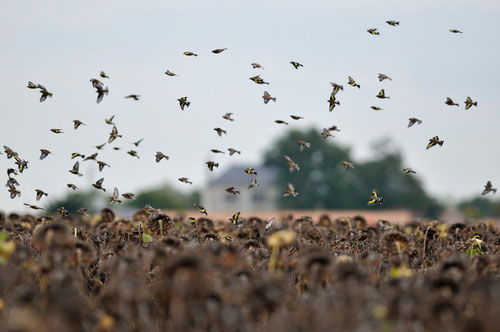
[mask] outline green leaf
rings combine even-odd
[[[153,241],[153,237],[150,234],[144,233],[142,235],[142,240],[144,243],[148,243]]]

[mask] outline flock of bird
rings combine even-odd
[[[7,171],[8,179],[6,186],[12,199],[19,197],[22,193],[16,188],[20,185],[14,176],[28,168],[28,161],[21,158],[19,154],[9,147],[3,146],[7,159],[14,158],[17,169],[9,167]],[[97,95],[96,102],[100,103],[109,92],[108,88],[101,80],[107,80],[111,78],[102,70],[99,75],[100,79],[93,78],[89,80]],[[106,144],[110,144],[123,136],[119,133],[113,117],[104,119],[105,123],[111,126],[108,141],[103,144],[94,146],[98,151],[103,149]],[[337,97],[344,88],[342,84],[330,82],[333,89],[327,101],[330,113],[341,104]],[[71,154],[71,159],[81,158],[83,162],[92,161],[97,164],[99,172],[103,171],[105,167],[111,167],[105,162],[97,159],[99,152],[86,156],[76,152]],[[48,97],[52,98],[54,94],[42,85],[28,82],[27,88],[40,91],[40,102],[46,101]],[[121,198],[129,200],[134,199],[134,193],[119,194],[119,190],[115,187],[112,194],[109,198],[109,204],[121,203]],[[252,176],[247,188],[249,190],[258,186],[256,169],[248,168],[242,172]],[[383,204],[384,198],[374,189],[368,199],[368,205]],[[300,171],[300,166],[288,156],[284,155],[289,172]],[[282,196],[296,197],[298,193],[293,183],[288,183]],[[340,130],[336,125],[328,128],[324,128],[320,134],[325,139],[333,137],[332,132]],[[437,145],[442,146],[444,142],[437,135],[429,139],[426,149],[429,149]],[[181,110],[188,109],[191,103],[186,95],[177,99]],[[76,161],[69,173],[79,177],[83,176],[80,172],[80,161]],[[272,96],[268,91],[264,91],[262,98],[265,105],[271,101],[276,102],[277,98]],[[257,85],[270,85],[259,75],[248,78]],[[477,106],[477,102],[468,97],[464,100],[465,110],[469,110],[472,106]],[[310,147],[311,143],[298,139],[297,144],[300,152]],[[99,178],[92,186],[97,190],[107,191],[103,186],[104,178]],[[497,189],[488,181],[482,194],[495,193]],[[346,83],[352,87],[360,89],[361,85],[352,77],[348,76]],[[155,154],[155,161],[169,160],[169,156],[159,151]],[[35,189],[35,201],[40,201],[47,193],[39,189]],[[391,99],[382,88],[375,96],[380,100]],[[219,163],[207,160],[206,164],[210,172],[219,167]],[[46,149],[40,149],[40,161],[54,153]],[[422,124],[422,120],[413,117],[409,119],[408,127]],[[74,131],[86,124],[76,118],[73,122]],[[235,224],[239,224],[241,212],[237,212],[230,220]],[[378,78],[380,82],[393,80],[387,75],[379,73]],[[296,61],[289,62],[295,70],[299,70],[304,65]],[[224,189],[230,194],[237,195],[241,192],[233,187]],[[195,204],[201,214],[207,215],[207,209],[198,203]],[[341,165],[348,169],[354,169],[354,165],[348,161],[342,161]],[[123,97],[136,101],[140,101],[140,95],[132,94]],[[214,129],[218,136],[226,135],[226,130],[218,127]],[[445,104],[449,106],[460,106],[447,96]],[[232,117],[233,113],[226,113],[221,117],[228,121],[235,121]],[[23,204],[35,210],[43,210],[41,206],[25,203]],[[229,155],[241,154],[241,151],[232,148],[228,148]],[[193,184],[188,177],[180,177],[179,181],[186,184]],[[128,154],[133,157],[140,158],[136,150],[128,150]],[[395,27],[399,26],[399,21],[385,21],[388,25]],[[375,27],[366,31],[373,35],[381,34]],[[251,63],[252,68],[264,70],[263,66],[258,63]],[[213,54],[219,54],[227,50],[227,48],[213,49]],[[404,168],[403,174],[412,174],[416,172],[410,168]],[[70,212],[61,206],[58,211],[64,216]],[[196,53],[189,51],[185,51],[184,56],[197,57]],[[168,70],[164,73],[170,77],[180,76],[173,72]],[[87,209],[83,208],[75,212],[82,215],[87,215]],[[55,128],[50,130],[55,134],[63,134],[63,130]],[[76,185],[68,183],[67,188],[74,190],[78,189]],[[300,120],[304,117],[295,115],[289,115],[294,120]],[[274,120],[278,124],[289,125],[285,120]],[[226,152],[215,149],[211,149],[212,153],[224,154]],[[379,106],[371,106],[372,110],[379,111],[384,110]],[[450,29],[450,33],[462,33],[460,30]],[[133,143],[138,148],[143,138]],[[188,221],[193,222],[194,218],[190,217]],[[119,150],[116,146],[112,149]]]

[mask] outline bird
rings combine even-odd
[[[104,86],[104,84],[100,81],[97,79],[92,78],[92,79],[88,80],[91,82],[92,86],[92,87],[97,89],[98,87],[103,88]]]
[[[370,196],[369,197],[368,205],[371,205],[369,206],[376,204],[376,203],[383,204],[384,200],[384,198],[380,196],[376,190],[375,189],[372,191],[372,195]]]
[[[285,160],[286,158],[288,169],[289,167],[289,172],[292,173],[296,170],[299,171],[300,169],[299,165],[292,160],[289,156],[285,155],[284,156]]]
[[[360,88],[360,85],[356,83],[354,79],[350,76],[348,76],[348,84],[354,87]]]
[[[115,125],[115,123],[113,123],[113,119],[115,118],[115,115],[111,116],[109,119],[105,119],[105,123],[109,125]]]
[[[18,169],[20,173],[23,173],[24,169],[27,169],[28,167],[28,161],[24,160],[19,159],[21,158],[15,157],[16,159],[15,164],[18,165]]]
[[[187,51],[183,53],[184,55],[189,56],[198,56],[198,55],[190,51]]]
[[[102,161],[97,161],[98,166],[99,170],[100,173],[104,168],[105,166],[110,167],[112,167],[106,163]]]
[[[46,196],[50,195],[48,194],[42,190],[38,189],[35,190],[36,194],[36,200],[39,201],[44,195]]]
[[[462,33],[462,31],[455,29],[450,29],[449,31],[452,33]]]
[[[90,217],[90,215],[88,213],[88,209],[86,208],[81,208],[77,210],[76,209],[76,213],[80,215]]]
[[[20,197],[21,196],[21,192],[17,190],[14,186],[9,185],[9,189],[8,190],[10,194],[10,198],[13,199],[17,197]]]
[[[290,62],[295,69],[299,69],[299,67],[303,67],[303,65],[298,62],[294,61],[292,61]]]
[[[40,155],[40,160],[42,160],[46,158],[49,154],[52,154],[52,152],[46,149],[40,149],[41,154]]]
[[[57,209],[59,213],[60,213],[63,218],[67,216],[69,213],[69,211],[64,207],[60,207]]]
[[[162,159],[169,160],[169,156],[168,156],[163,153],[159,151],[157,151],[155,156],[155,160],[157,163],[161,161]]]
[[[190,178],[182,177],[178,179],[179,181],[187,184],[191,184],[192,186],[192,182],[188,179]]]
[[[215,153],[224,154],[226,153],[222,151],[217,149],[211,149],[211,152]]]
[[[254,76],[250,78],[249,79],[253,81],[257,84],[265,84],[269,85],[269,83],[264,81],[260,76],[261,75],[258,75]]]
[[[368,29],[367,32],[373,35],[379,35],[379,31],[378,33],[377,28],[370,28],[372,29]]]
[[[135,157],[137,157],[139,160],[140,158],[137,153],[137,151],[133,150],[131,150],[127,152],[130,156]]]
[[[241,212],[237,211],[229,220],[232,222],[230,223],[241,226],[242,224],[242,219],[240,218]]]
[[[231,156],[236,153],[240,155],[241,155],[241,151],[237,150],[233,148],[228,148],[227,150],[229,151],[229,155]]]
[[[311,144],[308,142],[302,140],[298,140],[297,143],[299,146],[299,150],[302,152],[303,151],[305,147],[310,148]]]
[[[251,63],[251,65],[253,68],[254,69],[258,68],[262,69],[266,69],[263,67],[258,63]]]
[[[327,128],[324,128],[322,132],[319,134],[325,139],[329,137],[334,137]]]
[[[108,140],[108,143],[112,143],[115,139],[119,137],[121,138],[123,136],[118,134],[118,131],[116,126],[113,126],[113,127]]]
[[[333,89],[332,94],[335,96],[341,89],[343,92],[343,85],[338,84],[333,82],[328,83],[333,87]]]
[[[430,139],[429,138],[429,142],[426,148],[426,150],[427,150],[436,145],[442,146],[444,142],[444,140],[442,140],[440,141],[438,136],[435,136]]]
[[[76,161],[76,162],[71,170],[69,170],[70,173],[76,175],[80,177],[84,175],[80,173],[79,172],[79,161]]]
[[[380,111],[383,110],[381,107],[377,106],[371,106],[372,109],[376,111]]]
[[[109,198],[109,203],[110,205],[115,203],[115,202],[120,204],[122,201],[118,199],[119,197],[119,192],[117,188],[115,186],[113,193],[114,194],[110,197]]]
[[[180,76],[168,70],[166,70],[165,74],[172,77],[176,76]]]
[[[419,125],[423,122],[422,121],[416,118],[412,118],[414,117],[410,118],[409,117],[409,121],[408,128],[412,126],[416,123]]]
[[[206,208],[199,204],[195,203],[194,206],[196,206],[199,210],[201,214],[203,214],[207,216],[208,214]]]
[[[97,95],[96,103],[100,103],[103,99],[104,96],[109,94],[109,90],[108,87],[99,86],[95,86]]]
[[[354,167],[354,165],[350,162],[343,160],[345,161],[340,162],[342,163],[340,164],[348,170],[349,168],[353,169]]]
[[[98,156],[98,153],[95,153],[91,155],[86,157],[83,161],[93,160],[96,161],[96,157]]]
[[[219,137],[222,137],[222,134],[226,134],[228,133],[224,130],[218,127],[213,129],[215,131],[216,131]]]
[[[409,174],[413,173],[414,174],[416,173],[413,169],[409,168],[404,168],[403,171],[404,174]]]
[[[271,96],[267,91],[264,91],[264,93],[262,97],[264,102],[264,104],[267,104],[271,99],[274,102],[276,102],[276,98]]]
[[[385,22],[391,26],[395,26],[394,27],[400,24],[399,23],[398,21],[390,20]]]
[[[62,129],[50,129],[50,131],[54,133],[59,134],[63,133]]]
[[[81,125],[85,125],[86,124],[79,120],[73,120],[74,126],[74,128],[75,130],[79,128]]]
[[[210,171],[213,171],[214,167],[218,168],[219,164],[220,163],[216,163],[213,161],[209,161],[205,163],[207,164],[207,166]]]
[[[71,159],[73,159],[77,157],[81,157],[83,160],[85,157],[85,155],[81,155],[80,153],[75,152],[71,154]]]
[[[230,188],[226,188],[225,191],[231,194],[235,195],[240,194],[240,191],[238,191],[233,187],[228,187]]]
[[[220,49],[216,49],[212,50],[212,53],[217,54],[221,53],[226,50],[228,49],[226,48],[218,48]]]
[[[8,167],[7,172],[9,179],[11,176],[11,174],[18,175],[17,171],[13,168],[9,168]]]
[[[242,170],[247,174],[253,175],[257,175],[257,171],[253,168],[249,167],[249,168],[244,169],[246,170]]]
[[[497,188],[493,188],[492,185],[491,181],[488,181],[486,185],[484,186],[485,188],[482,193],[482,195],[485,195],[491,192],[493,192],[495,194],[497,190]]]
[[[392,78],[384,74],[380,73],[378,74],[378,78],[380,82],[386,79],[392,81]]]
[[[298,192],[296,192],[296,188],[295,187],[292,183],[288,183],[287,187],[284,192],[283,197],[289,196],[296,197],[298,194]]]
[[[231,115],[233,115],[233,113],[226,113],[226,114],[222,116],[225,120],[231,121],[235,121],[233,120],[235,119],[231,118]]]
[[[257,177],[253,176],[255,177],[252,177],[251,185],[250,183],[247,188],[248,190],[249,188],[249,190],[260,185],[258,184],[257,180]]]
[[[139,144],[145,139],[143,138],[139,139],[138,141],[131,143],[137,147],[139,147]]]
[[[67,186],[69,189],[76,190],[78,189],[76,185],[72,184],[67,184]]]
[[[103,148],[106,144],[107,143],[104,143],[100,145],[92,146],[99,150],[102,150]]]
[[[126,199],[131,200],[135,198],[135,194],[131,193],[125,193],[121,195],[123,196],[121,197],[124,197]]]
[[[48,96],[52,98],[53,94],[46,89],[46,88],[39,84],[38,83],[38,87],[40,88],[41,97],[40,98],[40,102],[42,102],[46,100]]]
[[[457,106],[458,108],[459,104],[458,103],[454,103],[454,101],[449,97],[448,96],[445,102],[445,104],[446,104],[450,106]]]
[[[101,71],[100,73],[100,77],[109,79],[109,76],[106,75],[104,71]]]
[[[474,103],[470,97],[467,97],[466,101],[464,102],[466,106],[465,105],[465,110],[467,110],[473,106],[476,106],[477,108],[477,101],[475,102]]]
[[[382,88],[376,97],[380,99],[388,99],[391,98],[385,95],[385,90],[383,89]]]
[[[98,180],[97,179],[96,183],[92,184],[93,187],[99,190],[103,190],[105,193],[106,189],[102,187],[102,184],[104,180],[104,178],[102,178]]]
[[[283,124],[288,125],[288,122],[281,120],[275,120],[274,122],[278,124]]]
[[[30,89],[37,89],[38,87],[38,85],[33,83],[34,82],[29,81],[27,87]]]
[[[267,222],[265,227],[265,231],[268,232],[272,230],[272,226],[275,220],[275,217],[272,218]]]
[[[140,95],[135,94],[131,94],[126,96],[123,98],[128,99],[132,99],[136,101],[140,100]]]
[[[189,101],[187,101],[187,97],[182,97],[177,99],[179,102],[179,103],[181,110],[184,110],[185,107],[189,107],[191,102]]]
[[[340,105],[340,102],[336,100],[335,94],[333,91],[330,96],[329,100],[326,101],[329,103],[329,111],[332,112],[336,105]]]
[[[332,131],[336,131],[340,132],[341,130],[337,127],[339,126],[334,125],[328,128],[328,130]]]
[[[296,115],[290,115],[291,118],[295,120],[305,119],[304,118],[304,117]]]
[[[30,207],[31,209],[38,210],[44,210],[43,208],[35,205],[31,205],[26,203],[24,203],[24,205]]]

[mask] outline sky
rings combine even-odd
[[[2,118],[0,122],[0,145],[7,145],[29,162],[29,169],[17,176],[22,196],[11,201],[6,187],[0,197],[0,209],[26,211],[22,203],[35,204],[35,188],[50,193],[39,205],[43,206],[68,192],[66,184],[71,182],[84,189],[101,177],[108,191],[117,186],[121,192],[136,192],[161,182],[168,182],[185,191],[188,185],[176,181],[180,177],[190,177],[194,188],[202,188],[209,178],[220,174],[233,162],[259,165],[264,151],[287,129],[273,122],[277,119],[289,120],[291,128],[327,127],[336,124],[342,131],[333,139],[340,144],[352,147],[355,160],[373,158],[372,143],[386,137],[402,151],[408,166],[416,170],[429,192],[445,202],[478,196],[487,180],[500,184],[498,143],[500,139],[498,98],[500,69],[499,62],[500,1],[476,1],[448,0],[420,1],[252,1],[122,1],[66,1],[24,2],[4,1],[0,3],[0,82]],[[69,158],[72,151],[89,155],[96,151],[92,146],[106,142],[112,128],[103,121],[113,115],[121,137],[111,145],[123,147],[116,152],[107,144],[97,157],[111,165],[100,174],[94,161],[80,162],[81,179],[69,173],[75,161]],[[99,105],[89,79],[97,77],[102,69],[111,79],[101,79],[109,88],[109,93]],[[328,112],[329,82],[342,83],[345,90],[337,95],[341,103],[332,113]],[[26,88],[28,81],[43,84],[54,96],[40,104],[38,91]],[[437,134],[445,142],[443,146],[425,151],[428,139]],[[230,147],[242,150],[241,156],[215,155],[209,149],[225,150]],[[192,105],[182,112],[176,100],[187,95]],[[204,164],[208,160],[216,160],[221,166],[211,175]],[[478,106],[465,112],[463,103],[467,96],[478,102]],[[266,89],[278,102],[264,105],[261,96]],[[257,85],[248,79],[258,73],[271,85]],[[15,165],[3,154],[0,158],[0,168],[6,169]],[[157,150],[170,156],[169,161],[153,162]],[[361,90],[346,85],[349,74],[361,85]],[[421,118],[423,124],[407,128],[409,117]],[[39,161],[40,148],[48,149],[55,154]],[[391,99],[381,100],[374,97],[382,87]],[[393,81],[378,82],[378,72],[389,75]],[[74,131],[72,122],[76,118],[87,124]],[[443,103],[450,96],[461,107],[450,107]],[[227,135],[220,137],[213,130],[216,126],[227,130]],[[232,123],[221,118],[226,112],[234,112]],[[298,61],[305,66],[295,71],[289,61]],[[123,97],[133,93],[142,96],[137,102]],[[386,25],[385,20],[401,21],[397,28]],[[140,160],[125,153],[132,149],[138,150]],[[292,114],[304,116],[305,120],[293,121],[288,117]],[[381,35],[373,36],[365,31],[377,27]],[[251,62],[260,63],[266,70],[252,69]],[[219,55],[210,53],[215,48],[229,48]],[[59,136],[49,131],[58,127],[65,132]],[[168,69],[180,77],[168,77],[163,73]],[[383,107],[381,113],[370,110],[371,105]],[[130,143],[145,138],[138,149]],[[451,34],[448,29],[460,29],[464,34]],[[183,55],[185,51],[197,53],[197,58]],[[0,181],[8,180],[4,171]]]

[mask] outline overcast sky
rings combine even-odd
[[[0,145],[7,145],[29,162],[29,169],[15,178],[21,183],[22,197],[11,200],[6,188],[0,196],[2,210],[22,210],[22,203],[36,203],[34,189],[38,188],[50,193],[43,206],[52,198],[65,195],[67,182],[85,188],[102,176],[109,192],[115,185],[122,192],[136,192],[158,182],[169,181],[179,188],[187,188],[176,178],[189,177],[198,188],[234,161],[258,165],[263,151],[287,128],[274,124],[275,119],[291,120],[289,114],[303,115],[305,120],[293,122],[289,127],[325,127],[336,124],[343,130],[333,139],[352,148],[357,159],[371,158],[371,142],[384,137],[390,137],[404,153],[408,166],[416,170],[430,192],[445,200],[467,198],[479,194],[488,179],[500,186],[499,119],[499,64],[500,2],[492,0],[460,1],[277,1],[121,1],[51,1],[39,2],[3,1],[0,5],[0,82],[2,118],[0,125]],[[112,144],[123,148],[115,152],[108,144],[98,157],[112,166],[99,174],[95,162],[81,162],[82,179],[68,173],[75,161],[69,159],[72,152],[91,154],[94,146],[106,142],[111,128],[103,121],[112,115],[123,138]],[[111,77],[105,83],[111,91],[100,104],[95,104],[96,94],[88,80],[97,77],[102,69]],[[344,84],[344,91],[337,96],[342,104],[329,114],[327,102],[332,81]],[[38,91],[26,88],[28,80],[43,85],[55,95],[40,104]],[[225,150],[229,147],[242,150],[241,156],[214,156],[209,149]],[[428,139],[436,134],[445,141],[443,148],[425,149]],[[206,160],[217,160],[222,166],[213,174],[207,174]],[[247,79],[259,73],[271,85],[259,86]],[[265,89],[277,98],[277,102],[264,105],[261,97]],[[176,98],[187,96],[193,104],[182,112]],[[479,105],[465,112],[463,102],[469,95]],[[154,162],[155,151],[161,151],[171,157],[169,161]],[[407,129],[408,117],[422,118],[423,124]],[[348,74],[362,86],[359,90],[346,85]],[[41,148],[49,149],[56,155],[38,160]],[[382,87],[392,99],[380,100],[374,97]],[[447,95],[460,103],[460,108],[444,105]],[[213,130],[214,126],[226,129],[228,134],[220,139]],[[4,154],[0,159],[1,168],[14,167]],[[392,81],[378,82],[378,72],[392,76]],[[76,131],[72,128],[74,118],[87,123]],[[233,112],[234,123],[221,119],[225,112]],[[122,98],[132,93],[142,96],[139,102]],[[136,159],[125,153],[135,148],[142,158]],[[400,20],[400,27],[390,27],[385,20]],[[227,51],[214,56],[211,49],[228,47]],[[296,70],[289,64],[294,59],[305,66]],[[261,63],[266,70],[251,69],[251,62]],[[50,128],[62,128],[65,134],[57,135],[50,132]],[[365,31],[377,27],[381,35],[373,36]],[[199,57],[185,57],[183,51],[194,51]],[[384,108],[380,113],[370,110],[372,104]],[[169,77],[163,73],[168,69],[181,76]],[[130,143],[144,137],[138,149]],[[462,30],[463,34],[450,34],[452,28]],[[2,170],[2,185],[8,178]]]

